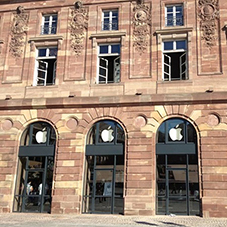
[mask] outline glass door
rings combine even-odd
[[[114,170],[112,169],[96,169],[95,171],[93,184],[94,190],[93,204],[93,212],[98,213],[113,213],[113,205],[114,199],[113,201],[114,187],[114,180],[113,176]]]
[[[189,203],[188,198],[188,178],[187,169],[183,168],[168,168],[167,166],[167,175],[168,177],[166,183],[167,194],[167,198],[166,202],[167,204],[166,208],[166,213],[169,214],[189,214],[188,212],[189,210],[188,205]]]

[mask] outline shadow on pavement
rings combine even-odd
[[[181,227],[187,227],[184,225],[178,224],[171,222],[160,222],[167,225],[168,227],[169,225]]]
[[[136,221],[137,224],[140,224],[152,226],[159,226],[157,224],[153,224],[148,222],[140,221]]]

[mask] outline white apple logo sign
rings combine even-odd
[[[36,134],[36,139],[37,143],[46,143],[47,137],[47,131],[38,131]]]
[[[169,135],[172,141],[176,141],[176,140],[180,141],[183,137],[183,135],[181,133],[182,129],[177,127],[179,127],[179,125],[175,126],[175,127],[170,129],[169,131]]]
[[[101,137],[104,142],[112,142],[114,138],[113,134],[113,130],[110,125],[108,128],[103,130],[101,133]]]

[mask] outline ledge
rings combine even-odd
[[[48,108],[52,109],[57,108],[90,108],[99,107],[140,106],[165,105],[169,105],[176,104],[180,105],[185,104],[206,104],[227,103],[227,92],[202,92],[204,93],[170,94],[161,94],[143,95],[143,94],[111,96],[91,97],[61,97],[51,98],[17,99],[12,99],[6,97],[6,100],[0,100],[0,110],[10,110],[33,109],[43,109]]]
[[[41,36],[33,37],[29,38],[29,42],[33,42],[44,41],[50,41],[63,40],[63,36],[55,35],[39,35]]]
[[[160,34],[163,35],[168,34],[179,33],[183,33],[192,32],[193,28],[194,27],[176,27],[178,28],[174,27],[170,27],[172,28],[166,28],[159,30],[155,31],[156,34]]]
[[[104,31],[103,32],[99,32],[95,34],[91,34],[90,37],[91,38],[112,38],[126,36],[126,32],[114,31],[107,31],[109,32]]]

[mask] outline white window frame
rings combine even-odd
[[[52,85],[56,84],[55,83],[56,76],[56,72],[57,56],[49,56],[50,52],[50,49],[54,48],[58,49],[57,46],[51,46],[47,47],[38,47],[36,50],[36,54],[35,69],[33,82],[33,86],[46,86],[47,84],[48,62],[45,62],[45,60],[54,59],[56,59],[53,66],[53,74]],[[38,56],[39,52],[39,49],[46,49],[46,56]],[[45,73],[44,79],[42,79],[38,77],[38,72],[41,71],[44,73]],[[46,69],[44,70],[39,68],[39,64],[40,62],[46,65]],[[39,85],[38,82],[39,79],[44,81],[44,83],[43,85]]]
[[[121,44],[119,43],[113,43],[109,44],[102,44],[98,45],[98,59],[97,64],[98,62],[97,68],[97,72],[96,83],[99,84],[107,84],[111,82],[115,83],[119,83],[120,82],[121,60],[120,61],[121,55]],[[115,56],[117,57],[113,60],[114,62],[114,69],[113,81],[108,81],[108,60],[104,58],[106,57],[110,57],[111,56]],[[111,49],[112,45],[119,45],[120,49],[120,53],[111,53]],[[100,53],[100,47],[103,46],[108,46],[108,53]],[[104,71],[106,71],[105,75],[101,75],[99,72],[100,68],[103,68]],[[101,60],[106,62],[106,68],[102,67],[100,63]],[[105,83],[100,83],[99,81],[99,77],[105,78]]]
[[[119,13],[118,9],[112,9],[110,10],[103,10],[102,13],[102,29],[103,31],[118,30],[119,24]],[[113,23],[113,19],[116,18],[117,18],[117,29],[112,29],[114,28]],[[108,25],[109,29],[105,29],[105,26],[104,19],[108,19],[109,23],[108,21]],[[104,13],[107,12],[109,13],[109,16],[108,17],[104,17]],[[117,16],[113,16],[113,12],[117,12],[118,14]]]
[[[41,34],[44,35],[56,34],[57,32],[57,31],[58,15],[56,14],[46,14],[42,15],[42,21],[41,30]],[[49,17],[48,30],[48,32],[45,32],[45,17]],[[56,22],[56,27],[54,31],[56,32],[53,32],[53,23],[54,23]],[[56,21],[55,21],[53,17],[55,16],[57,17]]]
[[[188,56],[187,40],[185,39],[180,39],[178,40],[163,40],[162,43],[162,77],[163,81],[178,81],[187,80],[188,78],[188,63],[187,54]],[[175,79],[174,80],[171,76],[171,66],[172,68],[171,61],[171,56],[167,55],[173,53],[179,53],[179,52],[183,54],[179,57],[179,67],[180,65],[179,74],[179,78]],[[172,42],[173,44],[173,48],[170,50],[164,50],[164,43],[167,42]],[[185,41],[185,44],[186,48],[184,49],[177,49],[177,42],[180,41]],[[169,60],[169,64],[167,63],[165,63],[165,58]],[[167,79],[166,80],[165,75],[168,75],[169,78]],[[165,67],[169,69],[168,72],[166,70],[165,72]],[[185,59],[183,62],[182,59],[185,55]],[[183,73],[185,76],[185,78],[183,78]]]
[[[167,27],[174,26],[183,26],[184,24],[184,11],[183,4],[177,4],[175,5],[166,5],[165,8],[165,26],[169,26]],[[180,6],[182,10],[182,16],[181,20],[182,20],[180,25],[177,24],[177,13],[181,11],[177,11],[176,8]],[[173,23],[170,25],[168,25],[168,14],[172,14],[173,16]],[[167,8],[170,8],[168,7],[172,7],[173,11],[174,12],[169,13],[167,12]]]

